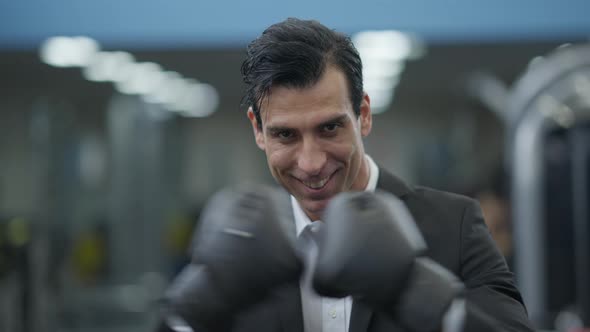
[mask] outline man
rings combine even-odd
[[[510,331],[532,331],[522,300],[504,260],[492,242],[477,204],[467,198],[426,188],[412,188],[380,167],[365,153],[362,138],[370,134],[372,124],[370,96],[363,92],[361,60],[350,39],[314,21],[288,19],[270,27],[248,46],[247,57],[242,66],[242,74],[247,87],[245,101],[248,107],[247,115],[253,128],[256,144],[266,155],[269,168],[274,178],[291,196],[286,208],[293,219],[298,234],[308,225],[319,221],[325,208],[334,196],[344,191],[372,191],[378,189],[390,192],[403,201],[412,214],[428,245],[428,256],[460,278],[467,289],[465,297],[468,308],[481,312],[492,322]],[[403,331],[388,316],[350,298],[338,299],[319,298],[296,286],[243,313],[235,325],[239,331],[258,328],[266,332],[265,325],[277,327],[277,331],[352,331]]]
[[[251,188],[222,191],[214,196],[203,213],[192,251],[194,256],[166,294],[161,331],[204,331],[375,332],[398,331],[429,332],[447,328],[454,331],[532,331],[512,275],[490,237],[478,205],[470,198],[425,188],[413,188],[378,166],[364,151],[362,138],[370,133],[372,124],[370,97],[363,92],[361,60],[350,39],[314,21],[290,19],[272,26],[250,44],[242,72],[247,88],[245,100],[256,143],[265,153],[272,176],[285,189],[284,198],[269,188]],[[304,245],[294,245],[297,236]],[[314,230],[325,222],[322,230]]]

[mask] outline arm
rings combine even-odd
[[[465,331],[478,331],[478,324],[474,317],[478,315],[494,322],[507,331],[534,331],[529,320],[520,294],[515,285],[513,274],[509,270],[504,258],[498,250],[486,227],[480,207],[475,201],[469,200],[464,210],[461,224],[460,277],[466,288],[465,294],[467,313],[465,325]]]

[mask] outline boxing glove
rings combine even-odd
[[[352,296],[355,301],[362,301],[379,310],[387,313],[401,325],[412,331],[433,331],[440,328],[445,314],[453,301],[461,292],[463,287],[460,281],[451,273],[435,262],[422,256],[427,248],[425,242],[405,204],[390,193],[346,192],[338,195],[329,203],[323,217],[325,224],[318,235],[318,253],[312,279],[314,289],[320,295],[334,297]]]
[[[286,283],[299,280],[302,265],[286,232],[274,201],[275,194],[273,188],[259,187],[243,187],[236,190],[224,190],[214,195],[205,208],[194,236],[191,262],[179,275],[167,292],[164,299],[164,315],[169,326],[174,330],[180,330],[183,324],[189,326],[195,331],[220,331],[228,328],[234,315],[245,308],[262,300],[274,289]]]

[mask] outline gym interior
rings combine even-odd
[[[0,288],[0,331],[26,332],[152,331],[158,319],[158,302],[171,280],[189,260],[187,253],[201,209],[212,194],[227,186],[256,182],[274,184],[263,153],[256,146],[243,101],[244,89],[240,69],[248,42],[261,33],[266,26],[292,16],[319,21],[352,37],[364,63],[364,86],[372,101],[373,130],[365,140],[366,151],[375,161],[409,183],[467,195],[480,201],[491,234],[514,273],[531,319],[538,330],[572,331],[590,326],[590,5],[583,0],[565,2],[525,0],[518,3],[499,1],[479,4],[465,0],[450,3],[419,1],[410,3],[375,1],[365,3],[305,0],[282,6],[268,0],[188,2],[107,1],[74,3],[62,0],[47,2],[3,0],[0,4]]]

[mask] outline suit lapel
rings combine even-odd
[[[377,189],[384,190],[394,194],[394,195],[403,200],[405,196],[411,192],[411,189],[403,181],[392,174],[388,172],[382,168],[379,168],[379,176],[377,184]]]
[[[364,332],[368,331],[369,323],[373,314],[373,309],[372,309],[364,304],[359,302],[353,301],[351,312],[350,324],[349,328],[349,332]]]
[[[283,332],[304,332],[303,324],[303,320],[301,302],[301,297],[299,285],[298,283],[292,283],[280,290],[277,295],[277,308]]]

